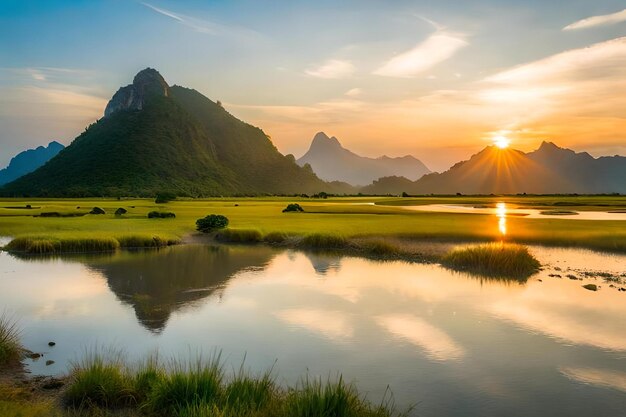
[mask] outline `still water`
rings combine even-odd
[[[158,351],[161,357],[182,356],[221,349],[230,366],[238,367],[244,357],[250,370],[264,370],[274,365],[280,383],[293,383],[306,374],[327,377],[341,373],[372,400],[378,402],[389,385],[400,408],[416,403],[415,416],[625,416],[626,408],[626,293],[618,289],[626,284],[608,283],[592,274],[604,270],[623,282],[626,271],[626,257],[581,250],[531,248],[547,267],[524,284],[486,279],[451,272],[437,265],[382,262],[266,248],[189,245],[156,251],[56,258],[21,258],[0,252],[0,307],[20,318],[25,347],[45,354],[41,360],[28,364],[34,374],[58,374],[66,372],[68,363],[95,346],[122,347],[130,359]],[[583,283],[597,283],[601,288],[596,293],[582,288]],[[46,360],[56,361],[47,367]]]

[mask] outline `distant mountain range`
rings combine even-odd
[[[5,168],[0,170],[0,186],[10,182],[20,177],[33,171],[42,166],[65,148],[64,145],[52,140],[47,147],[41,146],[21,152],[11,159],[9,165]]]
[[[180,196],[198,197],[209,196],[312,194],[322,192],[338,194],[444,194],[589,193],[626,193],[626,157],[616,156],[595,158],[585,152],[578,153],[544,141],[537,150],[528,153],[489,146],[465,161],[458,163],[443,173],[431,173],[422,162],[412,156],[369,158],[360,156],[344,148],[337,139],[321,132],[316,134],[307,153],[297,161],[292,155],[282,155],[263,131],[234,117],[221,106],[194,90],[178,86],[170,86],[156,70],[148,68],[138,73],[131,84],[118,90],[107,105],[103,117],[89,127],[66,148],[57,142],[18,154],[0,174],[0,196],[46,196],[53,197],[128,196],[152,197],[159,192],[168,191]]]
[[[550,142],[543,142],[537,150],[527,153],[512,149],[501,149],[490,145],[466,161],[460,162],[443,173],[431,173],[414,182],[402,177],[382,177],[360,191],[366,194],[399,194],[403,192],[411,194],[453,194],[458,192],[465,194],[506,194],[525,193],[542,194],[565,193],[593,194],[606,193],[626,193],[626,157],[618,156],[595,158],[585,152],[577,153],[569,149],[561,148]]]
[[[431,172],[421,161],[410,155],[394,158],[383,156],[376,158],[372,158],[360,156],[343,147],[336,137],[329,137],[323,132],[319,132],[314,136],[309,149],[297,162],[300,166],[310,165],[313,171],[322,179],[328,181],[342,181],[354,185],[366,185],[379,178],[389,176],[402,176],[412,180],[416,180],[425,174]]]
[[[156,70],[149,68],[138,73],[131,84],[118,90],[106,107],[104,117],[91,125],[62,152],[40,168],[4,186],[0,191],[4,196],[152,196],[161,191],[171,191],[178,195],[196,197],[205,196],[314,193],[323,191],[328,193],[345,192],[352,189],[347,184],[327,183],[318,178],[311,170],[297,166],[294,156],[282,156],[263,131],[232,116],[218,103],[212,101],[194,90],[178,86],[170,86]]]

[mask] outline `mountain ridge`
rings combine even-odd
[[[330,137],[323,132],[318,132],[312,140],[308,151],[296,162],[301,166],[308,164],[321,179],[328,181],[336,180],[346,182],[355,185],[364,185],[370,183],[376,179],[384,176],[395,175],[407,176],[411,178],[417,179],[430,171],[420,160],[410,155],[399,157],[391,157],[384,155],[376,158],[364,157],[357,154],[342,146],[339,140],[335,136]]]
[[[430,173],[415,181],[390,177],[381,178],[360,190],[364,194],[399,194],[404,192],[414,194],[516,194],[520,193],[549,194],[567,193],[594,194],[626,193],[626,157],[616,156],[595,158],[586,152],[576,152],[567,148],[562,148],[551,142],[544,141],[536,150],[527,153],[513,149],[500,149],[492,145],[486,147],[466,160],[456,163],[449,169],[441,173]]]
[[[131,85],[118,89],[107,106],[103,117],[91,125],[61,153],[37,170],[4,186],[0,192],[8,196],[47,196],[70,197],[111,196],[152,196],[161,191],[171,191],[178,195],[191,197],[233,195],[292,194],[325,192],[332,193],[346,189],[343,184],[327,184],[312,172],[297,165],[294,159],[280,154],[264,131],[234,117],[219,104],[212,101],[195,90],[177,86],[170,87],[156,70],[148,68],[136,74]]]
[[[57,141],[50,141],[47,146],[39,146],[33,149],[28,149],[19,153],[13,157],[5,168],[0,170],[0,186],[10,182],[41,167],[66,147]]]

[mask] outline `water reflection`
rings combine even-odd
[[[247,269],[264,267],[274,255],[273,250],[266,248],[252,251],[220,246],[205,246],[197,245],[183,248],[179,247],[168,248],[157,253],[150,251],[134,253],[124,252],[105,261],[98,260],[86,262],[89,268],[100,273],[106,278],[109,287],[122,303],[132,306],[139,322],[148,330],[158,333],[164,329],[172,312],[181,308],[193,306],[195,302],[213,295],[220,299],[222,291],[227,281],[236,273]]]
[[[124,252],[105,257],[39,258],[36,262],[21,260],[0,252],[0,305],[21,316],[26,346],[57,362],[48,368],[43,360],[29,365],[33,373],[65,373],[67,363],[95,343],[124,347],[132,358],[157,350],[165,357],[197,350],[223,349],[236,368],[245,354],[252,370],[264,370],[278,360],[277,372],[283,382],[295,384],[305,371],[324,377],[340,371],[376,401],[389,384],[400,407],[419,401],[419,416],[493,415],[522,416],[535,415],[584,416],[597,414],[619,416],[626,400],[623,381],[626,370],[626,339],[622,320],[626,315],[626,294],[586,276],[583,281],[548,276],[558,264],[564,277],[571,268],[589,267],[621,274],[626,264],[626,256],[599,254],[589,251],[530,248],[547,269],[523,284],[469,278],[434,265],[371,261],[363,259],[273,250],[266,247],[221,247],[187,246],[133,254]],[[589,292],[580,286],[591,281],[603,286],[598,292]],[[54,348],[46,347],[49,340],[58,342]]]
[[[496,216],[498,219],[498,226],[500,233],[502,236],[506,235],[507,230],[506,227],[506,216],[507,212],[506,203],[502,202],[498,202],[496,206]]]

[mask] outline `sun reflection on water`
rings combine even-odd
[[[507,231],[506,224],[506,211],[507,213],[506,203],[502,202],[498,202],[496,206],[496,215],[499,219],[498,224],[501,235],[505,236]]]

